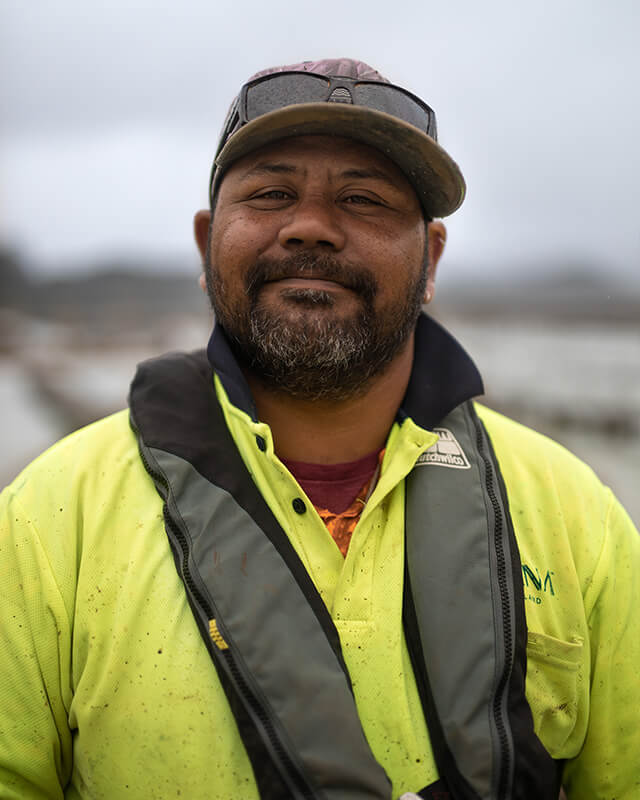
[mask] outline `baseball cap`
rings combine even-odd
[[[428,217],[443,217],[452,213],[462,204],[465,194],[465,181],[457,164],[438,143],[435,113],[425,102],[407,90],[392,84],[375,69],[361,61],[344,58],[302,62],[297,64],[270,68],[255,74],[241,89],[231,106],[224,125],[211,173],[210,192],[212,203],[225,171],[238,159],[263,146],[287,137],[318,134],[340,136],[360,141],[381,151],[403,171],[413,186]]]

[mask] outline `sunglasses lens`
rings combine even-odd
[[[328,101],[330,79],[311,73],[276,73],[251,85],[247,86],[245,102],[246,121],[250,121],[272,111],[288,106],[307,103]],[[413,98],[395,86],[378,83],[355,83],[353,95],[355,104],[384,112],[407,122],[435,138],[435,126],[432,113]]]
[[[411,98],[394,87],[383,84],[357,84],[355,96],[355,103],[384,112],[401,119],[431,135],[431,117],[427,110],[421,106]]]
[[[286,106],[304,103],[319,102],[326,100],[330,81],[316,75],[299,73],[292,75],[272,75],[267,79],[247,88],[246,99],[246,116],[249,121],[264,114]]]

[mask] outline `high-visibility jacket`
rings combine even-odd
[[[3,572],[0,732],[0,784],[2,797],[221,797],[257,798],[255,779],[237,725],[192,612],[167,536],[162,500],[142,462],[125,414],[119,414],[69,437],[32,464],[3,494],[0,527],[0,562]],[[640,622],[638,618],[640,543],[628,517],[587,468],[555,444],[489,411],[479,408],[503,475],[520,556],[528,634],[527,695],[536,734],[552,758],[566,762],[563,779],[570,797],[637,797],[639,736],[637,711]],[[266,505],[288,537],[337,629],[360,721],[372,754],[391,780],[393,798],[436,781],[438,774],[402,626],[406,477],[421,458],[424,471],[452,470],[451,462],[467,456],[462,444],[430,430],[444,414],[428,400],[416,402],[440,378],[439,399],[450,385],[460,385],[466,362],[453,343],[437,342],[449,379],[418,346],[410,390],[389,436],[379,482],[364,511],[344,560],[300,487],[275,455],[268,426],[256,420],[226,354],[217,363],[215,389],[229,433]],[[238,566],[238,579],[260,580],[260,559],[248,551]],[[200,399],[178,394],[174,400],[183,415],[196,414]],[[465,397],[448,397],[456,407]],[[429,425],[423,417],[440,413]]]

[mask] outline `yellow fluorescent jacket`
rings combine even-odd
[[[0,507],[0,563],[2,587],[0,666],[0,797],[9,799],[97,798],[258,798],[252,772],[232,714],[194,620],[164,532],[161,501],[141,462],[125,411],[67,437],[34,462],[2,493]],[[528,630],[527,694],[538,736],[553,758],[566,760],[563,782],[569,798],[640,798],[640,540],[628,516],[591,470],[553,442],[485,408],[477,406],[501,465],[520,553]],[[338,629],[361,720],[372,751],[393,782],[393,797],[434,782],[437,774],[402,631],[404,479],[420,455],[437,447],[438,436],[407,419],[390,430],[379,482],[358,523],[345,560],[299,486],[274,453],[270,430],[231,402],[219,377],[215,386],[230,432],[255,482],[290,539],[327,606]],[[296,513],[291,503],[298,496],[306,500],[307,514]]]

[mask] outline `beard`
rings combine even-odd
[[[364,393],[374,378],[382,374],[405,345],[414,329],[421,310],[427,275],[426,262],[418,276],[408,281],[400,299],[381,308],[374,308],[378,290],[374,275],[367,268],[337,261],[333,256],[301,252],[280,260],[260,258],[245,277],[246,294],[236,299],[231,298],[217,269],[208,264],[206,274],[208,295],[217,321],[224,328],[237,361],[267,388],[306,400],[343,400]],[[304,276],[332,280],[356,293],[360,308],[346,317],[331,313],[335,300],[331,292],[314,289],[284,289],[279,296],[287,302],[286,312],[276,311],[261,302],[260,291],[268,281]]]

